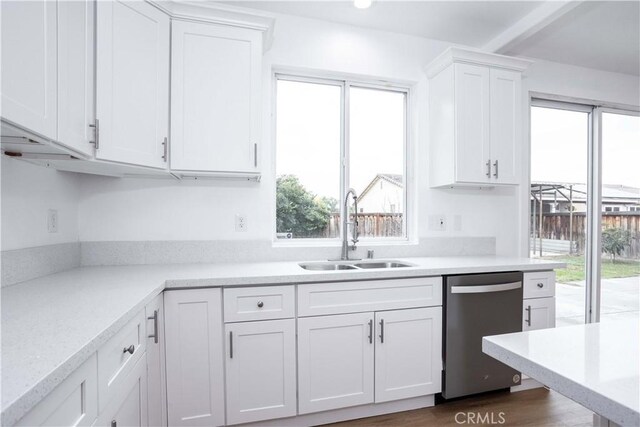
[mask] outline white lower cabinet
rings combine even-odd
[[[437,307],[379,312],[375,314],[377,330],[375,354],[375,402],[377,403],[437,393],[441,391],[442,351],[442,307]]]
[[[139,427],[148,426],[147,409],[147,374],[146,353],[136,363],[134,367],[129,373],[123,381],[118,384],[115,397],[102,412],[94,426],[122,427]]]
[[[221,289],[217,288],[211,289],[178,290],[165,292],[166,371],[168,411],[168,425],[173,426],[219,426],[225,424],[224,407],[224,375],[223,360],[224,356]]]
[[[166,393],[165,358],[164,311],[163,298],[164,294],[160,294],[151,302],[145,307],[147,322],[146,328],[147,352],[148,423],[152,427],[167,426]]]
[[[541,298],[525,299],[523,302],[523,331],[551,328],[555,327],[555,297],[548,297],[546,298]]]
[[[295,319],[285,319],[283,320],[260,321],[225,324],[226,348],[226,390],[227,424],[236,424],[271,419],[296,416],[296,376],[295,343]]]
[[[302,318],[298,318],[298,373],[299,413],[304,414],[351,406],[366,404],[374,402],[374,312]]]
[[[299,412],[303,414],[371,403],[378,403],[433,394],[441,391],[442,349],[442,307],[423,308],[302,318],[298,319],[298,366]]]
[[[97,382],[97,372],[96,355],[94,354],[40,402],[28,413],[14,425],[19,426],[90,426],[96,419],[98,413]]]

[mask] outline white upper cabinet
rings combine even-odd
[[[219,25],[188,22],[174,20],[172,29],[171,120],[171,170],[221,173],[256,173],[258,164],[258,150],[260,127],[262,31]]]
[[[93,155],[93,144],[94,132],[90,126],[94,121],[94,58],[95,4],[93,0],[82,1],[58,1],[58,123],[57,142],[69,148],[89,155]]]
[[[96,117],[99,122],[99,139],[95,156],[99,159],[158,168],[166,167],[166,139],[168,135],[170,25],[170,17],[147,2],[111,0],[97,2],[97,90]]]
[[[0,2],[1,12],[1,21],[2,103],[1,108],[2,118],[54,141],[57,135],[57,42],[57,3],[53,1],[40,0],[38,1],[4,1]]]
[[[490,69],[491,110],[490,114],[491,120],[490,128],[491,142],[491,147],[490,151],[492,164],[492,178],[499,184],[517,184],[519,180],[517,175],[518,169],[519,143],[522,139],[521,76],[521,72],[499,69]]]
[[[521,74],[531,62],[521,59],[456,48],[450,48],[432,62],[426,69],[429,80],[430,187],[475,185],[488,186],[519,183],[520,147],[523,141],[522,114]]]

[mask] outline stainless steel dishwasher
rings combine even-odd
[[[445,292],[443,332],[444,339],[443,352],[444,368],[442,397],[448,399],[505,388],[520,384],[520,373],[482,352],[482,337],[487,336],[522,331],[522,303],[523,291],[522,286],[523,276],[522,272],[501,273],[447,276],[444,280]]]

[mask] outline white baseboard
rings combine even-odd
[[[364,405],[311,414],[299,415],[294,417],[244,424],[241,426],[282,427],[290,427],[313,426],[381,415],[412,410],[434,406],[434,395],[430,395],[390,402]]]

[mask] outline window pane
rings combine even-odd
[[[340,161],[341,129],[341,86],[278,80],[277,84],[276,165],[277,186],[276,217],[277,221],[276,228],[278,238],[308,238],[339,237]]]
[[[585,271],[586,218],[587,202],[587,179],[588,169],[587,156],[589,144],[589,113],[551,108],[531,107],[531,227],[531,256],[567,262],[567,268],[556,271],[556,325],[561,326],[584,323],[586,290]]]
[[[405,93],[399,92],[352,87],[350,91],[349,144],[350,153],[349,184],[359,194],[358,203],[359,213],[363,214],[359,221],[359,230],[361,237],[402,237],[404,233],[403,220],[405,209],[405,179],[404,175],[405,143]]]
[[[600,315],[601,321],[613,320],[621,318],[637,318],[640,306],[640,212],[637,208],[640,204],[640,170],[638,163],[640,156],[640,117],[620,114],[602,113],[602,186],[601,191],[603,207],[601,243],[602,242]]]

